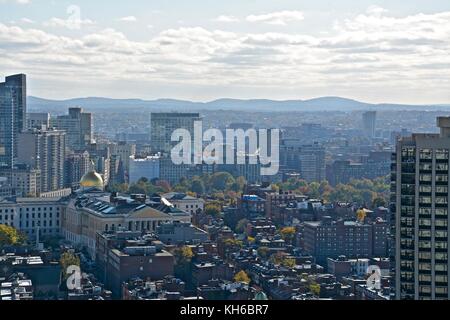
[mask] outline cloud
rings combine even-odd
[[[24,5],[30,4],[31,2],[31,0],[0,0],[0,3],[4,3],[13,2],[17,4]]]
[[[251,15],[247,16],[246,20],[250,22],[258,22],[270,24],[275,25],[287,25],[287,23],[294,21],[299,21],[304,20],[304,16],[303,12],[299,11],[281,11],[279,12],[275,12],[266,14],[256,15]]]
[[[339,20],[327,34],[309,35],[290,30],[281,32],[229,32],[199,27],[180,27],[168,29],[153,35],[147,40],[134,41],[126,34],[110,28],[94,32],[90,29],[82,36],[61,36],[56,34],[56,30],[45,31],[37,29],[35,25],[12,26],[0,23],[0,70],[21,70],[31,73],[36,79],[58,84],[61,78],[83,80],[86,84],[79,90],[94,90],[96,82],[127,82],[137,90],[147,85],[231,88],[259,88],[266,92],[296,92],[300,91],[319,92],[335,95],[357,94],[387,98],[402,94],[409,99],[437,100],[447,94],[450,81],[450,11],[431,14],[420,13],[401,17],[394,17],[384,10],[370,9],[351,18]],[[403,94],[408,90],[418,95]]]
[[[137,20],[138,19],[134,16],[127,16],[120,18],[119,21],[126,22],[136,22]]]
[[[78,29],[83,26],[90,26],[95,25],[95,22],[89,19],[76,19],[72,18],[64,19],[54,17],[46,21],[42,24],[46,27],[58,27],[72,29]]]
[[[214,21],[219,22],[231,23],[234,22],[239,22],[239,19],[237,17],[228,15],[221,15],[214,19]]]
[[[27,24],[32,24],[36,23],[32,20],[24,17],[23,19],[22,17],[20,21]]]

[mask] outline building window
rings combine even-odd
[[[432,149],[421,149],[419,153],[419,158],[422,160],[431,160],[433,154]]]
[[[436,159],[439,160],[448,160],[449,158],[449,150],[445,149],[436,149]]]

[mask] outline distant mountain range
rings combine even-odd
[[[30,96],[28,98],[28,106],[30,111],[67,112],[67,107],[80,106],[88,110],[132,111],[137,110],[147,109],[151,111],[209,111],[220,110],[249,111],[253,112],[260,111],[268,112],[273,111],[285,112],[290,111],[349,111],[374,110],[450,110],[450,105],[413,105],[391,104],[373,104],[361,102],[355,100],[337,97],[324,97],[307,100],[290,100],[280,101],[260,99],[245,100],[233,99],[221,99],[208,102],[197,102],[169,99],[148,100],[132,99],[115,99],[95,97],[79,98],[64,100],[51,100]]]

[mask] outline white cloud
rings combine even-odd
[[[138,19],[134,16],[127,16],[120,18],[119,21],[126,22],[136,22],[137,20]]]
[[[42,24],[46,27],[58,27],[72,29],[78,29],[83,26],[90,26],[95,25],[95,22],[89,19],[72,19],[74,18],[63,19],[55,17],[54,17],[46,21]]]
[[[231,23],[234,22],[239,22],[239,19],[237,17],[228,15],[221,15],[214,19],[214,21],[219,22]]]
[[[32,20],[25,17],[23,19],[22,17],[20,21],[27,24],[32,24],[36,23]]]
[[[0,3],[4,3],[13,2],[17,4],[23,5],[30,4],[31,2],[31,0],[0,0]]]
[[[257,22],[266,23],[274,25],[287,25],[288,22],[304,20],[304,16],[303,12],[299,11],[281,11],[279,12],[275,12],[266,14],[256,15],[251,15],[247,16],[246,20],[250,22]]]
[[[439,99],[448,89],[450,78],[450,11],[432,14],[418,14],[401,17],[393,17],[383,10],[369,10],[350,19],[338,21],[330,33],[314,36],[291,32],[266,32],[262,33],[228,32],[197,27],[179,27],[165,30],[145,41],[133,41],[125,34],[110,28],[80,36],[61,36],[34,28],[0,24],[0,70],[22,70],[30,73],[35,77],[56,83],[62,78],[70,80],[75,73],[77,79],[87,81],[84,90],[94,90],[96,81],[129,81],[136,84],[135,88],[143,88],[148,84],[164,86],[171,85],[228,88],[260,88],[263,92],[308,91],[335,95],[360,94],[374,95],[385,101],[399,93],[410,99]],[[404,94],[408,90],[418,95]]]

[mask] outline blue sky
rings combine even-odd
[[[119,98],[175,98],[202,101],[225,97],[242,98],[303,99],[321,96],[337,95],[372,102],[425,103],[450,103],[450,2],[446,0],[332,1],[273,0],[231,1],[192,0],[148,1],[141,0],[113,1],[0,0],[0,76],[20,72],[29,74],[29,94],[50,98],[65,98],[85,96],[103,96]]]

